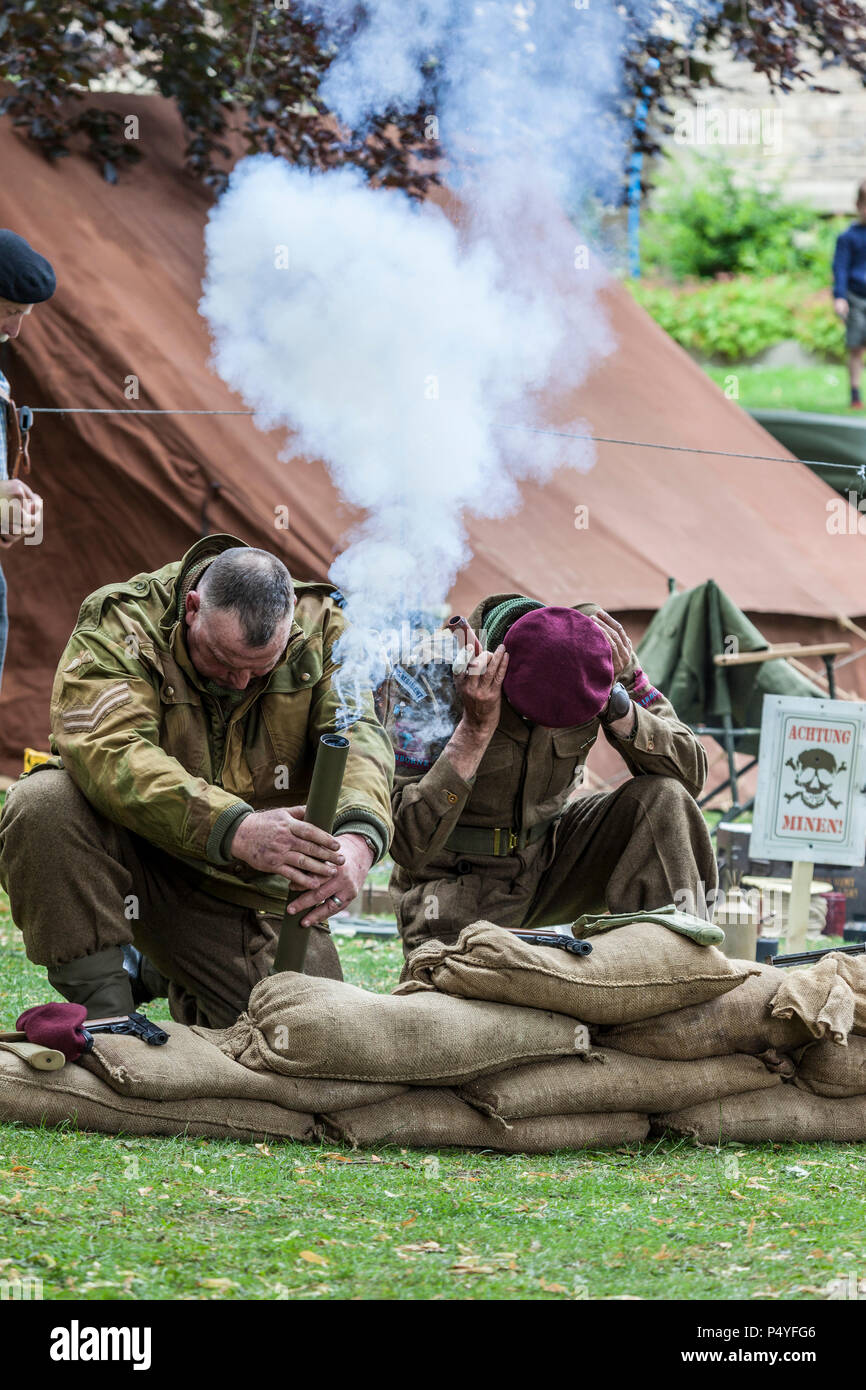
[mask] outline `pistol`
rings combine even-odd
[[[516,931],[512,933],[519,939],[535,945],[545,945],[563,949],[576,955],[585,956],[591,953],[593,948],[589,941],[558,934],[554,934]]]
[[[120,1016],[101,1019],[87,1019],[82,1028],[86,1040],[85,1051],[90,1051],[93,1046],[93,1035],[106,1033],[113,1034],[130,1034],[150,1045],[162,1045],[168,1042],[168,1034],[143,1014],[138,1012],[133,1012],[126,1016]]]

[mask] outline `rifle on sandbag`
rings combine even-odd
[[[851,955],[866,954],[866,944],[852,944],[845,946],[839,946],[785,955],[779,955],[768,958],[768,963],[780,967],[785,967],[801,965],[810,965],[828,955],[836,953]]]
[[[304,816],[304,820],[331,835],[350,745],[348,739],[340,735],[327,734],[321,736],[314,765]],[[290,888],[286,900],[286,906],[271,975],[287,971],[303,972],[310,930],[288,916],[288,906],[308,890],[303,888]]]

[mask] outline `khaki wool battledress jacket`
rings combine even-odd
[[[556,729],[526,724],[503,697],[501,719],[473,779],[461,779],[441,748],[463,712],[448,663],[410,663],[392,674],[380,698],[380,712],[395,748],[393,872],[389,889],[407,951],[430,934],[451,941],[463,926],[486,915],[502,926],[519,926],[556,858],[556,828],[575,789],[581,785],[585,761],[601,729],[637,779],[654,776],[676,780],[687,793],[689,817],[701,821],[695,802],[707,778],[707,755],[695,734],[679,720],[671,703],[647,682],[634,692],[638,663],[635,655],[619,678],[633,697],[638,719],[632,741],[625,741],[604,729],[598,718],[579,726]],[[468,621],[481,636],[486,611],[519,595],[501,594],[482,599]],[[706,838],[704,827],[687,831],[673,818],[670,829],[673,836]],[[588,617],[600,610],[597,604],[587,601],[573,606]],[[437,713],[432,723],[420,711],[433,706]],[[438,736],[430,745],[424,733],[433,726]]]
[[[232,860],[227,850],[238,821],[249,812],[302,804],[306,799],[319,736],[335,730],[339,699],[334,686],[334,643],[347,624],[328,583],[299,583],[290,638],[282,658],[269,676],[251,682],[236,702],[217,700],[192,664],[185,643],[184,601],[210,560],[223,551],[245,543],[227,535],[211,535],[195,544],[182,560],[95,591],[83,602],[77,622],[59,664],[51,700],[51,748],[90,803],[103,815],[178,859],[196,884],[218,898],[264,911],[279,911],[286,900],[287,881]],[[347,733],[351,745],[335,822],[335,833],[357,831],[368,836],[384,854],[393,828],[389,801],[394,763],[391,746],[368,697],[362,716]]]

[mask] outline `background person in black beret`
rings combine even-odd
[[[0,369],[0,548],[6,548],[26,536],[33,540],[41,537],[42,499],[18,476],[19,470],[29,471],[29,462],[8,380]],[[16,233],[7,229],[0,229],[0,344],[18,337],[24,318],[31,313],[33,306],[50,298],[56,288],[56,278],[51,264]],[[0,681],[2,677],[8,628],[5,576],[0,568]]]

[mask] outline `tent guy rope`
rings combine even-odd
[[[781,456],[756,454],[645,441],[640,441],[546,429],[520,424],[501,424],[498,428],[524,430],[533,433],[582,441],[702,455],[762,461],[784,462],[799,461],[808,465],[824,462],[820,460],[794,460]],[[146,409],[66,407],[33,407],[32,414],[152,415],[161,416],[253,416],[256,412],[248,410],[178,409]],[[835,467],[855,473],[866,481],[866,465],[838,464]]]

